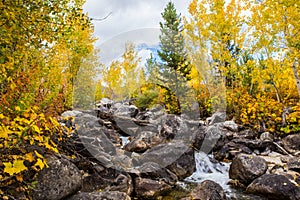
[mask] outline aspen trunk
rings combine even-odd
[[[297,67],[296,69],[298,62],[296,61],[294,62],[292,67],[293,71],[296,81],[297,88],[299,97],[300,100],[300,81],[299,76],[297,71]]]

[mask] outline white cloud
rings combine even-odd
[[[89,17],[98,18],[103,18],[111,12],[113,13],[106,19],[102,21],[94,21],[95,31],[95,36],[99,38],[98,45],[115,36],[121,33],[130,31],[142,28],[159,28],[159,23],[162,19],[161,14],[169,0],[127,0],[87,0],[87,1],[84,7],[85,12],[88,12]],[[173,0],[178,13],[182,13],[182,15],[187,15],[187,8],[189,4],[190,0]]]
[[[94,27],[94,34],[98,39],[96,46],[100,48],[100,63],[107,64],[121,56],[125,49],[126,42],[133,42],[136,46],[142,43],[149,45],[157,45],[159,41],[159,36],[160,32],[159,27],[159,22],[162,21],[161,13],[162,13],[169,0],[95,0],[87,0],[83,10],[88,13],[89,17],[101,19],[111,13],[113,13],[103,21],[93,21]],[[181,16],[187,15],[188,11],[186,10],[191,0],[172,0],[177,10],[178,14],[181,13]]]

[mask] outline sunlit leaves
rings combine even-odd
[[[4,170],[4,172],[10,174],[8,175],[13,175],[21,172],[25,170],[27,170],[27,168],[24,164],[24,160],[14,160],[13,163],[9,162],[5,162],[3,163],[5,167]]]
[[[104,88],[104,96],[114,99],[118,99],[129,98],[133,96],[136,91],[142,86],[145,80],[144,73],[143,69],[139,66],[140,60],[135,50],[135,46],[131,43],[125,44],[125,50],[122,56],[119,60],[112,61],[109,67],[102,71],[103,80]]]

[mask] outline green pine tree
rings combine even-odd
[[[157,52],[162,62],[157,64],[158,68],[159,76],[159,86],[165,90],[165,102],[166,108],[169,113],[180,114],[181,112],[180,98],[183,97],[186,90],[186,83],[190,78],[191,67],[188,61],[187,57],[187,53],[185,50],[185,42],[182,33],[183,30],[182,27],[180,14],[177,14],[176,8],[172,2],[169,2],[161,15],[163,18],[163,22],[160,22],[160,50]]]

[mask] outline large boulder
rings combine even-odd
[[[198,186],[191,191],[190,195],[189,195],[191,199],[196,200],[226,200],[226,196],[224,191],[222,187],[217,183],[214,182],[210,180],[206,180],[206,181],[201,182]]]
[[[294,135],[289,135],[282,140],[284,147],[287,151],[294,154],[298,152],[299,154],[300,150],[300,134],[292,134]]]
[[[82,192],[72,196],[66,200],[131,200],[131,199],[126,193],[115,191],[108,191],[106,192],[91,192],[93,193]]]
[[[257,194],[267,197],[268,199],[277,200],[283,200],[281,199],[290,200],[299,200],[300,198],[300,194],[299,187],[298,187],[291,182],[290,182],[288,178],[282,175],[270,174],[265,174],[260,177],[256,179],[247,187],[246,191],[250,193]]]
[[[140,156],[140,157],[137,161],[140,166],[144,163],[151,162],[157,163],[161,168],[167,168],[179,177],[179,179],[182,179],[189,176],[194,172],[196,168],[195,169],[194,151],[188,145],[183,142],[179,141],[175,141],[177,142],[162,144],[158,145],[148,150]]]
[[[173,187],[163,181],[160,181],[149,179],[137,177],[135,180],[135,194],[140,198],[145,199],[149,198],[154,199],[160,196],[169,191]]]
[[[263,158],[256,156],[243,154],[239,154],[238,156],[234,158],[230,166],[229,173],[229,177],[232,179],[237,180],[243,184],[246,185],[250,184],[253,180],[262,175],[267,171],[268,167],[266,162]]]
[[[115,169],[111,168],[107,168],[100,164],[91,161],[86,158],[79,158],[74,159],[74,162],[79,169],[84,172],[82,183],[82,189],[79,191],[84,192],[103,191],[118,191],[123,192],[130,195],[133,190],[133,185],[131,176],[125,172],[121,172]]]
[[[194,154],[194,150],[191,148],[190,148],[185,152],[174,162],[171,165],[167,166],[167,170],[168,169],[172,172],[177,175],[178,179],[181,180],[187,177],[192,175],[196,170],[195,158]]]
[[[66,197],[75,193],[81,189],[82,183],[82,175],[78,168],[72,163],[68,160],[64,158],[57,158],[53,156],[47,158],[47,163],[49,167],[44,169],[38,174],[36,187],[32,191],[32,195],[34,200],[55,200],[62,199]]]

